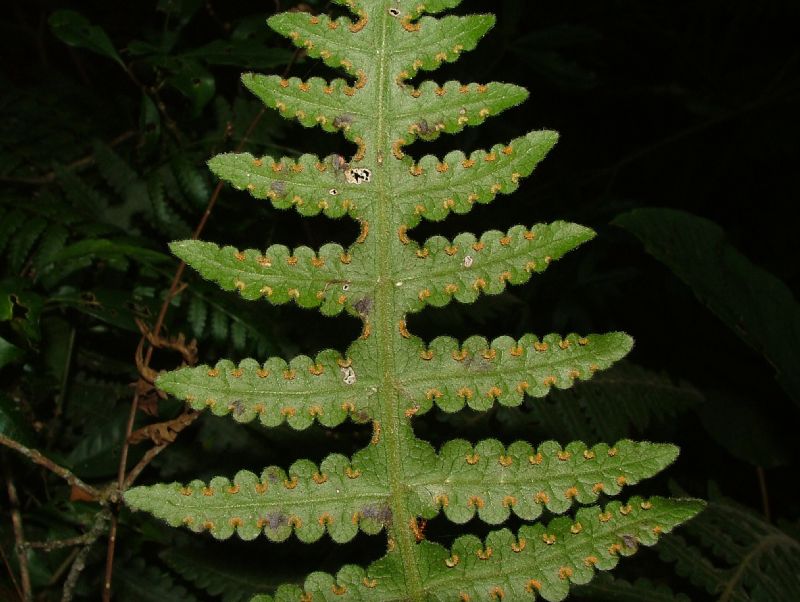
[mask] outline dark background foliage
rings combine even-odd
[[[597,229],[599,237],[526,286],[468,305],[425,311],[410,321],[421,337],[625,330],[638,340],[630,362],[608,383],[517,410],[453,416],[432,413],[417,421],[420,432],[436,443],[453,436],[572,440],[629,437],[678,442],[684,451],[667,478],[644,487],[714,499],[702,532],[680,531],[696,548],[674,538],[624,564],[617,576],[645,577],[695,600],[718,599],[727,586],[753,600],[789,600],[798,590],[796,568],[782,566],[781,549],[797,555],[800,502],[789,487],[797,472],[799,310],[794,298],[800,285],[794,204],[798,201],[797,154],[800,71],[796,33],[800,4],[789,0],[595,1],[545,2],[464,0],[459,12],[496,11],[499,24],[477,50],[430,78],[521,83],[531,91],[531,100],[479,129],[411,148],[412,155],[484,148],[544,126],[561,132],[561,143],[515,196],[413,231],[415,238],[569,218]],[[123,2],[9,2],[2,19],[0,91],[0,435],[38,449],[107,495],[115,481],[137,374],[135,354],[141,335],[136,318],[152,328],[176,267],[165,243],[192,234],[217,185],[203,165],[212,154],[240,146],[261,155],[346,152],[343,140],[265,114],[237,81],[243,69],[333,78],[332,71],[298,54],[263,25],[265,17],[295,2],[166,0]],[[120,600],[240,600],[319,567],[335,571],[343,561],[367,562],[380,554],[385,541],[362,535],[349,545],[216,541],[169,528],[121,509],[112,579]],[[240,301],[186,273],[183,288],[169,303],[163,333],[197,338],[200,362],[274,354],[286,357],[346,345],[359,331],[355,320]],[[359,449],[370,435],[361,428],[268,431],[205,415],[188,427],[139,476],[141,484],[212,476]],[[3,449],[5,494],[2,501],[0,599],[15,600],[22,588],[11,513],[20,516],[27,541],[42,542],[78,537],[90,530],[99,504],[74,498],[65,484],[12,450]],[[242,246],[348,244],[357,232],[353,223],[301,218],[224,188],[204,230],[202,238]],[[78,554],[87,567],[69,591],[78,599],[98,599],[106,558],[104,527],[94,545],[24,550],[36,600],[58,600]],[[592,600],[673,599],[666,590],[628,590],[604,580],[596,589],[575,592]],[[183,411],[176,402],[145,397],[135,427],[175,418]],[[428,536],[445,542],[458,533],[444,521],[431,521]],[[182,360],[178,354],[157,349],[153,368],[173,368]],[[130,446],[130,469],[154,443],[146,441]],[[320,0],[298,6],[307,11],[331,10]],[[628,212],[656,206],[686,213]]]

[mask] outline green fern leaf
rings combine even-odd
[[[571,387],[577,378],[588,378],[598,370],[607,368],[630,351],[633,341],[622,332],[582,337],[573,334],[563,338],[557,335],[548,335],[540,341],[530,334],[517,341],[509,337],[501,337],[489,343],[483,337],[471,337],[461,347],[455,339],[442,337],[433,340],[427,349],[418,341],[406,344],[406,371],[400,379],[404,399],[416,404],[420,411],[426,411],[434,402],[442,409],[448,412],[460,411],[465,404],[474,410],[486,410],[493,406],[495,400],[506,406],[520,405],[525,394],[532,397],[543,397],[554,387],[561,389]]]
[[[295,429],[308,428],[315,419],[330,427],[339,425],[349,416],[360,417],[361,422],[377,414],[375,403],[377,380],[374,375],[375,363],[365,345],[355,345],[347,361],[332,350],[322,352],[313,359],[300,355],[288,363],[279,358],[272,358],[261,364],[253,360],[245,360],[236,365],[227,360],[220,361],[213,369],[206,366],[187,368],[163,374],[158,379],[159,388],[185,401],[195,409],[209,408],[216,415],[231,414],[237,421],[248,422],[258,418],[263,425],[271,427],[287,422]]]
[[[541,273],[553,262],[595,235],[590,229],[574,224],[558,222],[548,225],[538,225],[529,230],[522,226],[515,226],[506,233],[495,231],[485,232],[478,241],[473,234],[460,234],[451,243],[442,237],[432,237],[420,249],[411,243],[417,257],[413,261],[398,267],[398,272],[409,275],[397,279],[398,305],[409,312],[416,312],[428,305],[439,307],[446,305],[453,299],[463,303],[473,303],[480,294],[498,294],[504,291],[507,283],[520,284],[527,282],[533,272]]]
[[[520,405],[525,395],[538,398],[609,367],[628,353],[634,341],[625,333],[486,339],[473,336],[462,344],[443,336],[427,344],[407,329],[407,314],[453,301],[473,302],[480,293],[494,294],[521,283],[594,236],[588,228],[564,222],[457,236],[452,242],[436,236],[419,246],[407,233],[423,217],[434,220],[513,191],[557,141],[554,132],[536,132],[490,150],[413,160],[403,149],[413,141],[461,131],[525,100],[528,92],[512,84],[408,83],[420,70],[433,70],[474,47],[495,22],[491,15],[428,17],[458,4],[457,0],[336,0],[353,14],[336,20],[297,12],[272,17],[268,24],[308,52],[349,75],[349,79],[323,80],[244,74],[243,83],[268,106],[304,126],[340,133],[358,146],[354,157],[257,158],[249,154],[226,154],[209,161],[214,173],[255,197],[306,215],[348,216],[360,223],[359,237],[347,248],[329,243],[316,250],[275,245],[262,252],[193,241],[175,243],[172,250],[208,280],[245,298],[318,309],[330,317],[345,311],[362,321],[361,337],[342,353],[328,349],[311,358],[228,361],[161,374],[156,385],[196,408],[273,428],[285,422],[295,429],[306,429],[316,420],[328,428],[345,422],[372,423],[372,438],[350,458],[333,453],[318,465],[299,459],[286,472],[271,466],[260,475],[241,470],[235,477],[133,488],[124,494],[128,505],[217,538],[266,536],[280,542],[294,533],[303,541],[316,541],[327,532],[337,543],[351,540],[359,532],[387,531],[387,553],[367,569],[347,565],[335,576],[313,572],[302,586],[279,587],[275,600],[389,600],[393,601],[523,599],[563,600],[572,585],[582,584],[695,515],[703,503],[692,500],[641,499],[580,508],[574,514],[522,527],[516,536],[506,529],[490,533],[485,543],[470,535],[457,539],[451,551],[426,539],[418,521],[439,514],[460,525],[475,516],[496,526],[512,515],[531,522],[545,511],[562,514],[656,474],[674,460],[678,450],[670,445],[622,440],[617,445],[543,444],[451,441],[438,451],[414,434],[412,419],[437,405],[447,411]]]
[[[634,554],[640,546],[651,546],[658,540],[658,534],[667,532],[696,515],[702,508],[702,503],[692,500],[678,500],[633,498],[626,504],[616,501],[603,508],[595,506],[580,509],[573,520],[564,516],[544,525],[523,526],[516,535],[506,529],[490,533],[485,542],[471,535],[458,538],[450,551],[439,545],[426,542],[418,545],[423,582],[421,589],[425,600],[442,601],[465,599],[470,600],[528,600],[535,596],[551,602],[558,602],[566,598],[571,584],[581,585],[590,581],[597,570],[610,570],[616,566],[620,558]],[[372,564],[367,572],[356,566],[346,566],[334,577],[324,573],[312,573],[301,588],[293,585],[279,588],[274,598],[276,602],[296,600],[305,595],[311,599],[327,601],[341,600],[345,595],[354,600],[400,601],[406,599],[402,582],[396,578],[404,569],[397,556],[390,555]],[[267,602],[271,598],[260,596],[252,601]]]
[[[494,15],[468,15],[466,16],[447,16],[439,19],[424,17],[412,24],[406,19],[400,19],[400,27],[387,31],[385,43],[390,44],[391,52],[388,62],[392,68],[399,71],[397,78],[401,81],[411,78],[421,70],[431,71],[439,68],[443,63],[457,60],[462,52],[473,50],[481,38],[493,27],[495,20]]]
[[[527,98],[528,92],[523,88],[509,84],[465,85],[452,80],[441,86],[426,80],[418,88],[409,90],[406,96],[399,99],[397,112],[390,117],[388,124],[393,139],[403,140],[403,144],[409,144],[418,138],[433,140],[442,133],[455,134],[467,127],[480,125],[489,117],[521,103]]]
[[[369,39],[357,38],[351,35],[352,22],[347,18],[331,19],[325,15],[313,16],[303,12],[293,12],[272,16],[268,22],[272,29],[290,38],[295,45],[302,48],[313,58],[320,58],[330,67],[341,68],[353,76],[357,76],[359,69],[365,69],[373,52]]]
[[[355,141],[365,135],[369,117],[363,110],[362,100],[358,97],[357,90],[342,79],[336,79],[329,83],[318,77],[305,81],[295,78],[287,80],[277,76],[269,76],[246,74],[242,80],[246,87],[271,108],[276,108],[284,117],[294,119],[306,127],[320,126],[327,132],[342,131],[348,140]]]
[[[323,212],[326,216],[336,218],[344,216],[348,211],[363,206],[373,196],[358,185],[347,181],[346,173],[349,168],[343,157],[333,156],[321,161],[313,155],[303,155],[295,161],[285,158],[277,162],[270,157],[256,158],[248,153],[238,154],[219,154],[209,161],[209,167],[214,173],[240,190],[247,189],[256,199],[269,199],[276,208],[283,209],[295,207],[300,214],[310,216]]]
[[[385,460],[370,448],[356,455],[352,461],[341,455],[329,455],[319,467],[307,460],[299,460],[290,467],[288,475],[278,467],[267,467],[260,476],[246,471],[239,472],[232,482],[222,477],[214,478],[207,484],[195,480],[186,487],[176,484],[133,489],[125,499],[132,508],[151,512],[172,526],[185,525],[198,532],[208,531],[217,539],[226,539],[237,533],[242,539],[251,540],[263,533],[272,541],[284,541],[294,532],[302,542],[315,542],[327,531],[333,540],[340,543],[348,542],[361,530],[367,533],[379,533],[391,518],[385,486],[375,472]]]
[[[601,494],[618,495],[623,488],[655,475],[673,462],[677,455],[677,449],[670,445],[621,441],[613,447],[603,444],[588,448],[578,441],[563,448],[553,441],[541,444],[537,450],[527,443],[517,442],[506,448],[496,440],[481,441],[474,446],[463,440],[453,440],[445,445],[436,459],[427,463],[436,465],[434,469],[415,472],[413,466],[409,466],[409,487],[414,489],[417,514],[431,519],[441,507],[449,521],[459,524],[467,523],[476,514],[486,523],[496,525],[507,521],[511,513],[527,521],[537,520],[545,508],[553,514],[564,514],[575,504],[594,504]]]
[[[496,145],[489,151],[477,151],[467,157],[459,151],[450,152],[442,161],[431,155],[425,155],[416,165],[410,157],[403,159],[414,179],[409,179],[400,172],[394,183],[404,215],[411,215],[408,227],[416,225],[421,217],[434,221],[443,220],[451,211],[461,214],[469,212],[475,203],[489,203],[499,194],[510,194],[518,188],[519,180],[530,175],[536,166],[556,143],[557,133],[549,131],[538,131],[514,140],[507,145]]]
[[[253,250],[241,252],[231,247],[219,248],[216,244],[197,241],[184,241],[171,244],[172,251],[206,278],[216,282],[225,290],[238,290],[245,299],[266,298],[274,304],[284,304],[295,300],[301,307],[311,308],[321,306],[321,311],[327,315],[335,315],[341,312],[350,298],[364,289],[365,282],[357,276],[345,261],[345,252],[339,245],[327,244],[317,253],[306,247],[300,247],[292,251],[281,245],[272,246],[263,254]]]

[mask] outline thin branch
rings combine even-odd
[[[86,564],[86,560],[95,542],[102,536],[105,531],[106,524],[111,516],[110,510],[106,507],[96,514],[95,520],[91,528],[87,533],[87,541],[83,548],[76,555],[63,586],[61,602],[71,602],[78,579]]]
[[[129,472],[125,480],[122,491],[128,490],[139,475],[150,462],[174,441],[168,440],[149,449],[135,466]],[[186,413],[181,416],[182,419],[179,430],[175,430],[176,437],[182,430],[191,424],[199,417],[200,413],[192,411]]]
[[[64,548],[82,545],[86,545],[90,539],[89,533],[78,536],[59,540],[52,540],[36,542],[25,542],[25,547],[33,549],[40,549],[46,552],[48,552]]]
[[[772,523],[770,505],[766,479],[766,474],[764,468],[759,466],[756,469],[758,480],[760,493],[761,493],[762,508],[765,518],[768,523]]]
[[[73,548],[70,552],[53,573],[45,586],[49,588],[54,586],[61,581],[61,579],[71,566],[75,558],[80,552],[80,548]]]
[[[25,546],[25,540],[19,501],[16,489],[7,466],[5,466],[5,476],[10,507],[10,511],[15,541],[15,549],[18,560],[21,594],[21,600],[24,602],[32,602],[33,599],[31,582],[27,558],[27,550]]]
[[[17,593],[19,599],[21,600],[23,596],[22,591],[16,578],[4,549],[2,545],[0,545],[0,556],[2,559],[7,571],[11,581]]]
[[[16,451],[25,456],[33,462],[47,469],[67,481],[69,485],[81,489],[93,498],[98,500],[102,499],[101,492],[95,488],[87,484],[67,469],[55,463],[35,449],[28,448],[20,443],[3,435],[0,435],[0,444]]]

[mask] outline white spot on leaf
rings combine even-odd
[[[352,367],[342,367],[341,371],[344,383],[348,385],[353,385],[356,381],[356,375]]]

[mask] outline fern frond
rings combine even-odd
[[[431,155],[424,156],[415,164],[409,156],[403,160],[414,178],[397,177],[396,186],[401,213],[408,218],[408,227],[415,226],[421,217],[433,221],[443,220],[451,211],[460,214],[468,213],[475,203],[489,204],[499,194],[510,194],[518,188],[520,179],[529,176],[537,165],[554,146],[558,138],[556,133],[547,130],[530,133],[505,145],[496,145],[489,151],[477,150],[468,157],[459,151],[450,152],[442,161]]]
[[[360,71],[367,69],[374,52],[371,44],[373,40],[364,36],[356,37],[352,35],[351,29],[354,25],[352,20],[342,17],[334,20],[325,15],[314,16],[304,12],[294,12],[271,16],[268,22],[272,29],[289,38],[298,47],[304,49],[309,56],[322,59],[328,66],[342,69],[350,75],[357,77]]]
[[[387,502],[387,493],[381,479],[375,477],[375,470],[384,462],[379,455],[368,449],[357,454],[352,461],[341,455],[331,454],[318,466],[307,460],[296,461],[289,469],[288,474],[278,467],[267,467],[260,476],[246,471],[238,472],[232,481],[218,476],[207,483],[194,481],[185,486],[176,483],[132,490],[125,499],[132,508],[150,512],[175,527],[183,525],[197,532],[207,531],[216,539],[228,539],[235,533],[244,540],[252,540],[262,533],[272,541],[284,541],[294,532],[302,542],[315,542],[327,531],[333,540],[340,543],[350,541],[360,530],[373,534],[380,532],[391,519],[391,511]]]
[[[396,81],[400,83],[415,76],[420,70],[431,71],[438,69],[442,64],[458,60],[463,52],[473,50],[479,41],[495,24],[495,16],[486,14],[481,15],[447,16],[441,18],[423,17],[413,24],[407,19],[400,18],[401,30],[405,30],[407,34],[395,35],[387,54],[390,68],[398,73]]]
[[[555,514],[564,514],[575,504],[589,505],[596,502],[601,494],[618,495],[622,489],[658,473],[675,460],[678,449],[670,445],[621,441],[612,447],[602,443],[590,448],[579,442],[572,443],[563,448],[554,441],[545,442],[535,449],[529,443],[517,442],[507,448],[495,440],[484,440],[474,446],[462,439],[447,442],[436,459],[436,467],[432,470],[424,470],[409,478],[409,485],[415,492],[420,505],[416,513],[430,519],[441,509],[449,520],[458,524],[466,523],[477,514],[486,523],[496,525],[504,523],[512,512],[522,520],[533,521],[546,509]]]
[[[427,348],[418,339],[408,343],[406,370],[400,381],[404,398],[416,404],[420,411],[427,411],[434,404],[448,412],[460,411],[466,404],[473,410],[487,410],[496,402],[508,406],[518,406],[526,394],[532,397],[545,397],[553,387],[563,389],[573,386],[576,380],[590,378],[594,372],[607,368],[628,353],[633,344],[633,340],[622,332],[582,337],[574,334],[562,338],[557,335],[547,335],[541,340],[530,334],[517,341],[509,337],[499,337],[490,344],[483,337],[472,337],[460,345],[455,339],[444,337],[435,338]]]
[[[422,566],[424,599],[438,601],[461,600],[527,600],[536,597],[551,602],[558,602],[566,598],[571,584],[581,585],[589,582],[597,571],[614,569],[620,558],[634,554],[640,546],[652,546],[658,541],[659,535],[690,519],[702,509],[702,504],[692,500],[644,499],[636,497],[624,504],[616,500],[603,508],[597,506],[579,509],[574,519],[560,517],[545,525],[523,526],[516,535],[507,529],[491,532],[484,542],[472,535],[458,538],[450,550],[426,541],[418,546]],[[346,595],[353,600],[406,601],[402,584],[393,577],[404,570],[398,557],[390,555],[374,563],[367,571],[355,566],[346,566],[334,577],[324,573],[313,573],[301,587],[292,585],[279,588],[273,600],[280,602],[305,598],[332,602]],[[252,601],[267,602],[269,597],[260,595]]]
[[[159,388],[186,402],[197,410],[209,408],[215,415],[231,414],[238,422],[248,422],[257,419],[265,426],[274,427],[286,421],[295,429],[307,429],[315,419],[330,427],[340,425],[350,414],[363,422],[377,413],[375,394],[377,387],[374,359],[363,345],[354,345],[347,359],[332,350],[323,351],[313,359],[306,356],[297,356],[288,363],[279,358],[272,358],[261,364],[253,360],[245,360],[237,365],[223,359],[213,369],[206,366],[186,368],[163,374],[157,379]]]
[[[240,420],[305,429],[315,421],[333,428],[348,418],[373,425],[370,443],[350,459],[333,453],[318,466],[306,460],[295,461],[286,474],[272,466],[260,476],[240,471],[232,481],[218,476],[209,483],[164,484],[128,490],[126,502],[175,524],[211,532],[216,538],[265,536],[282,541],[295,532],[302,541],[315,541],[327,531],[335,541],[349,541],[359,531],[387,531],[387,554],[367,569],[347,566],[335,576],[314,572],[303,585],[279,588],[276,600],[481,600],[564,599],[571,586],[589,582],[597,569],[606,570],[696,514],[703,503],[691,500],[641,499],[580,508],[573,515],[522,527],[516,536],[506,529],[490,533],[485,543],[472,536],[457,538],[452,551],[426,541],[418,520],[441,513],[452,522],[464,523],[476,514],[490,524],[501,524],[513,514],[534,521],[543,511],[562,514],[656,474],[676,458],[674,446],[623,440],[616,447],[517,443],[451,441],[438,452],[416,436],[411,421],[436,405],[447,411],[520,405],[525,395],[543,398],[552,388],[565,389],[622,359],[634,344],[626,333],[487,339],[473,336],[462,344],[444,336],[427,344],[407,329],[407,314],[455,300],[467,303],[520,283],[595,235],[589,228],[563,222],[456,236],[452,242],[436,236],[419,246],[408,235],[422,217],[436,220],[513,191],[557,141],[554,132],[535,132],[486,152],[448,154],[443,161],[427,156],[416,162],[403,151],[406,144],[460,131],[525,100],[527,91],[511,84],[408,83],[421,70],[431,71],[474,47],[495,22],[491,15],[427,17],[457,5],[458,0],[336,0],[352,14],[335,20],[298,12],[271,17],[269,25],[350,78],[331,81],[245,74],[242,81],[268,106],[304,126],[340,133],[358,146],[353,157],[257,158],[249,154],[225,154],[209,162],[215,174],[280,208],[294,207],[303,215],[349,216],[360,224],[359,236],[348,248],[328,244],[317,250],[276,245],[263,252],[196,242],[174,243],[173,250],[205,278],[248,299],[297,304],[333,316],[345,311],[362,320],[361,336],[343,354],[326,349],[315,358],[230,361],[162,374],[157,386],[195,407]]]
[[[466,85],[452,80],[441,86],[431,81],[425,81],[418,88],[408,91],[406,97],[399,102],[397,112],[390,117],[388,125],[393,140],[403,140],[402,144],[409,144],[418,138],[429,140],[435,139],[442,133],[455,134],[470,126],[478,126],[490,117],[519,104],[527,98],[528,94],[524,88],[509,84],[492,83],[485,85]]]
[[[416,312],[428,305],[439,307],[446,305],[454,299],[462,303],[472,303],[482,294],[498,294],[504,291],[507,284],[519,285],[528,281],[534,272],[540,273],[546,270],[552,262],[594,237],[594,232],[581,226],[564,222],[557,222],[547,225],[537,225],[529,229],[522,226],[514,226],[506,234],[495,230],[486,232],[478,240],[473,234],[461,233],[451,242],[439,236],[427,240],[422,247],[410,242],[407,249],[417,255],[412,260],[411,255],[396,268],[399,305],[408,312]]]
[[[303,155],[295,161],[286,158],[276,161],[268,157],[256,158],[248,153],[237,154],[231,153],[218,155],[209,161],[209,168],[219,177],[229,182],[238,189],[248,190],[253,197],[259,199],[269,199],[276,208],[283,209],[294,207],[301,215],[312,216],[322,212],[330,218],[342,217],[349,211],[355,217],[373,195],[354,182],[348,182],[346,173],[349,168],[343,158],[336,156],[329,157],[322,161],[312,155]]]
[[[367,130],[368,115],[363,111],[364,103],[360,91],[344,80],[338,79],[329,82],[317,77],[304,82],[295,77],[288,80],[275,76],[266,76],[249,74],[242,78],[243,84],[269,107],[277,109],[285,118],[295,119],[305,127],[321,126],[327,132],[341,131],[347,140],[354,141],[363,137]]]
[[[332,244],[325,245],[316,253],[308,247],[300,247],[292,251],[282,245],[274,245],[263,253],[253,250],[240,251],[232,247],[219,248],[216,244],[199,241],[184,241],[171,244],[173,253],[194,267],[202,276],[217,283],[225,290],[231,291],[238,290],[244,299],[256,299],[265,298],[275,304],[284,304],[293,301],[305,308],[320,307],[324,315],[337,315],[347,306],[352,307],[351,299],[363,297],[365,286],[364,280],[351,266],[351,261],[341,246]]]

